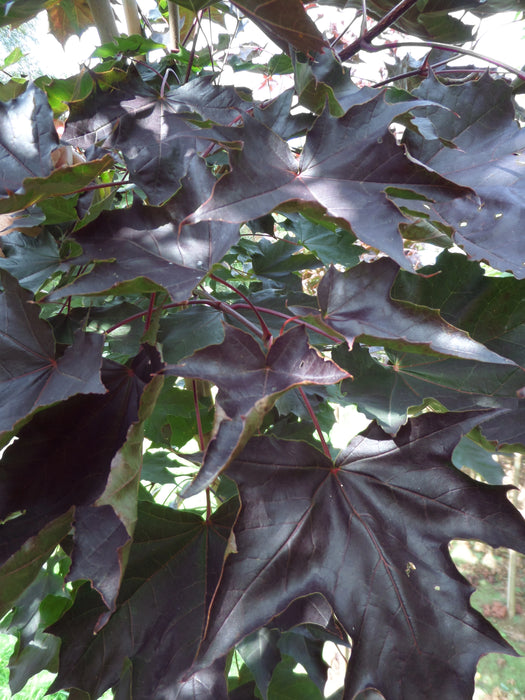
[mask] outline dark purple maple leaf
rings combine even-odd
[[[334,384],[349,376],[334,363],[324,359],[309,345],[304,327],[299,326],[276,338],[269,349],[264,353],[254,337],[225,323],[225,338],[221,344],[206,347],[176,365],[167,365],[165,372],[171,375],[198,378],[210,381],[219,387],[216,404],[216,434],[209,443],[200,472],[184,495],[191,495],[208,486],[242,448],[249,438],[260,425],[263,417],[273,406],[278,396],[292,387],[307,384]]]
[[[188,117],[198,117],[225,125],[229,124],[248,106],[231,87],[219,87],[212,84],[212,78],[208,76],[168,90],[162,95],[142,83],[136,84],[132,81],[108,97],[107,93],[95,94],[86,104],[82,103],[80,110],[73,108],[64,137],[72,144],[86,148],[94,143],[101,143],[105,149],[120,149],[132,180],[146,192],[150,204],[157,206],[170,199],[182,187],[182,181],[199,157],[198,153],[206,148],[210,139],[221,138],[211,129],[201,128],[188,121]]]
[[[289,51],[289,45],[309,55],[313,52],[322,52],[328,45],[312,19],[308,16],[301,0],[287,0],[286,4],[278,0],[234,0],[233,4],[239,8],[245,14],[275,42],[285,51]]]
[[[188,218],[189,222],[211,220],[242,222],[265,215],[288,201],[322,208],[331,217],[345,224],[364,242],[385,252],[402,266],[411,269],[411,265],[404,254],[402,239],[397,228],[404,217],[384,192],[389,186],[399,190],[417,190],[422,198],[439,196],[443,199],[461,196],[470,191],[451,182],[407,157],[403,148],[399,147],[388,129],[391,122],[398,115],[425,104],[416,101],[393,104],[386,102],[385,92],[379,92],[374,98],[352,107],[339,119],[330,116],[329,109],[325,110],[308,133],[301,157],[297,160],[286,143],[276,133],[256,119],[245,116],[243,127],[238,129],[238,139],[244,143],[242,151],[231,151],[231,171],[217,182],[211,198],[203,204]],[[265,153],[265,165],[261,168],[261,152]],[[230,129],[228,139],[233,139]]]
[[[8,102],[0,102],[0,196],[4,197],[20,189],[26,177],[44,177],[50,174],[53,168],[51,155],[60,143],[53,122],[53,115],[45,93],[33,85],[29,85],[25,92]]]
[[[34,303],[31,293],[21,287],[9,273],[0,270],[0,277],[4,290],[0,295],[0,315],[2,322],[0,333],[0,434],[10,430],[20,421],[36,410],[63,400],[75,394],[104,394],[106,389],[100,378],[100,372],[104,339],[102,335],[89,333],[77,332],[73,343],[62,356],[57,358],[54,337],[50,325],[39,317],[40,307]]]
[[[455,227],[454,239],[475,260],[485,260],[497,270],[509,270],[519,279],[525,278],[525,241],[520,232],[525,214],[525,170],[523,166],[523,155],[525,151],[525,130],[519,127],[515,113],[512,87],[503,80],[495,80],[487,74],[478,79],[459,85],[445,86],[432,75],[414,92],[423,99],[430,97],[450,110],[426,108],[426,112],[435,125],[440,137],[454,142],[456,149],[446,148],[439,139],[428,140],[413,132],[406,131],[406,143],[411,154],[444,176],[457,183],[473,188],[476,196],[438,202],[435,208],[444,221]]]
[[[398,347],[409,349],[411,345],[418,345],[435,352],[466,359],[505,365],[513,365],[512,360],[502,357],[471,338],[466,332],[458,329],[444,321],[436,310],[406,302],[391,299],[390,291],[399,270],[398,264],[387,258],[383,258],[373,263],[363,263],[343,273],[331,267],[323,278],[318,289],[318,297],[324,323],[344,336],[351,348],[355,339],[365,337],[397,342]]]
[[[80,688],[96,698],[110,687],[126,688],[138,700],[150,700],[154,698],[192,698],[191,691],[199,687],[201,682],[214,686],[220,679],[216,673],[206,671],[193,680],[184,678],[198,648],[211,598],[222,571],[232,524],[238,511],[238,500],[232,499],[226,503],[206,521],[197,515],[146,502],[139,503],[139,516],[115,612],[99,633],[93,634],[99,618],[106,610],[98,594],[87,586],[80,588],[72,608],[48,631],[63,638],[58,675],[50,691],[55,692],[62,688]]]
[[[308,444],[254,436],[226,473],[238,484],[242,508],[234,529],[238,553],[228,558],[210,615],[210,621],[196,668],[207,666],[248,633],[266,623],[297,598],[317,591],[325,596],[353,642],[345,684],[345,697],[351,698],[367,688],[376,688],[391,700],[430,697],[471,700],[478,657],[492,651],[514,652],[496,630],[468,603],[474,588],[456,570],[447,547],[452,539],[480,539],[495,547],[506,546],[525,551],[525,522],[506,497],[507,488],[490,486],[475,481],[452,467],[449,459],[460,437],[485,418],[483,411],[461,414],[426,414],[407,423],[394,439],[376,426],[353,439],[334,462]]]
[[[107,147],[122,146],[126,141],[126,132],[119,134],[118,128],[123,116],[128,120],[135,118],[144,120],[148,114],[153,115],[153,121],[157,120],[157,111],[162,108],[165,113],[189,117],[198,114],[204,119],[218,124],[227,125],[238,115],[242,107],[246,108],[249,104],[242,100],[233,87],[213,85],[214,76],[203,76],[180,86],[170,88],[161,96],[158,91],[148,87],[141,81],[131,80],[110,94],[103,90],[95,91],[88,99],[81,102],[73,102],[64,135],[66,141],[80,148],[87,148],[96,143],[104,143]]]
[[[158,355],[153,349],[144,348],[137,357],[134,366],[127,367],[108,360],[104,361],[102,376],[105,387],[105,394],[77,395],[36,413],[29,422],[20,429],[17,440],[3,452],[0,462],[0,519],[5,521],[0,526],[0,579],[4,571],[1,567],[23,546],[32,553],[31,538],[73,507],[91,507],[105,490],[111,470],[113,458],[125,442],[129,428],[137,419],[142,393],[153,372],[160,370]],[[98,564],[101,588],[110,601],[109,589],[104,585],[105,573],[114,572],[119,565],[119,548],[123,543],[124,533],[113,516],[106,517],[103,505],[101,513],[115,539],[106,538],[87,526],[89,510],[79,510],[78,522],[85,535],[79,537],[76,552],[80,555],[77,568],[86,574],[94,571],[87,552],[99,549],[101,539],[106,546]],[[118,586],[118,576],[112,575],[112,581]]]

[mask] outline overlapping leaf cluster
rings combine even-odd
[[[150,67],[125,55],[152,47],[119,39],[95,68],[66,80],[13,85],[10,98],[0,102],[0,249],[0,616],[20,641],[11,661],[11,688],[15,692],[42,667],[59,672],[51,689],[77,688],[95,699],[111,688],[119,699],[231,698],[322,697],[327,671],[321,650],[328,639],[352,647],[344,687],[335,697],[356,698],[372,688],[389,700],[472,697],[476,664],[485,652],[513,650],[468,601],[473,589],[452,563],[447,546],[454,538],[475,539],[525,552],[525,525],[501,486],[474,480],[453,466],[453,454],[465,434],[482,455],[498,449],[525,451],[525,242],[520,225],[525,213],[524,131],[516,120],[512,84],[487,73],[466,73],[458,84],[431,72],[413,89],[356,87],[301,3],[232,3],[277,42],[296,84],[271,102],[256,102],[248,92],[221,85],[208,54],[170,53]],[[398,19],[398,28],[433,40],[465,41],[470,30],[450,13],[458,3],[428,3]],[[348,443],[339,452],[330,442],[336,412],[354,406],[371,421],[361,434],[343,421]],[[44,3],[6,3],[4,23],[24,21]],[[55,2],[49,7],[57,33],[73,15],[71,4]],[[216,15],[236,11],[220,3],[180,2],[188,17],[213,4]],[[442,249],[434,264],[421,267],[417,258],[424,245]],[[53,120],[67,108],[66,132],[59,141]],[[395,3],[372,2],[369,11],[380,19]],[[486,2],[485,13],[520,4]],[[90,21],[81,4],[73,4],[80,21]],[[474,461],[463,465],[492,476]],[[293,671],[299,661],[308,677]]]

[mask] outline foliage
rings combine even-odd
[[[524,132],[516,118],[515,95],[524,83],[469,65],[450,71],[434,43],[465,42],[474,30],[451,13],[460,7],[484,14],[523,9],[523,2],[369,2],[376,26],[346,44],[320,32],[312,14],[318,4],[361,9],[362,3],[205,2],[181,1],[178,51],[158,51],[160,36],[118,37],[98,50],[96,64],[67,79],[20,82],[0,105],[0,210],[5,233],[0,239],[0,616],[18,643],[9,663],[13,693],[42,668],[58,672],[50,693],[72,688],[71,697],[99,697],[111,688],[118,699],[322,698],[327,669],[321,653],[326,640],[351,648],[342,698],[472,698],[477,661],[491,651],[515,652],[470,602],[473,588],[453,564],[448,548],[452,539],[476,539],[525,552],[525,523],[510,502],[488,455],[496,449],[525,451],[525,353]],[[400,88],[401,73],[383,87],[354,83],[348,62],[389,26],[428,41],[431,53],[410,72],[410,91]],[[291,87],[270,101],[257,101],[249,91],[222,84],[221,65],[261,72],[256,52],[230,49],[229,23],[241,13],[276,42],[275,55],[261,69],[289,76]],[[2,25],[21,24],[45,8],[61,41],[92,22],[90,6],[69,0],[4,2]],[[367,416],[371,425],[357,436],[346,424],[347,444],[339,451],[330,439],[337,415],[351,405]],[[198,43],[205,17],[222,32],[205,48]],[[422,268],[417,256],[434,249],[436,261]],[[54,128],[59,116],[67,122],[61,139]],[[465,465],[482,475],[475,481],[459,469]]]

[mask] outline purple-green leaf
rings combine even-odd
[[[410,407],[419,407],[436,401],[450,411],[463,411],[476,408],[495,408],[513,404],[517,390],[525,384],[525,372],[519,368],[511,365],[492,364],[443,356],[418,354],[388,351],[388,363],[383,364],[372,358],[365,348],[355,345],[350,353],[343,345],[333,351],[333,359],[353,375],[353,381],[345,381],[342,387],[349,400],[356,403],[360,411],[378,422],[386,432],[395,434],[406,421]]]
[[[468,332],[473,338],[501,356],[507,357],[525,369],[525,283],[510,276],[488,277],[478,263],[471,261],[464,255],[454,254],[444,251],[433,265],[422,268],[419,275],[408,275],[401,271],[392,288],[392,298],[439,310],[440,315],[451,324]]]

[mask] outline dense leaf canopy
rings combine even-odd
[[[523,0],[262,2],[258,0],[158,0],[157,14],[142,22],[143,35],[120,36],[100,47],[89,65],[66,79],[11,77],[0,89],[0,612],[3,628],[19,639],[9,667],[13,693],[44,667],[57,673],[51,691],[66,689],[94,699],[111,689],[118,700],[322,699],[328,672],[322,649],[329,640],[349,649],[344,684],[332,699],[471,700],[478,658],[489,652],[516,653],[469,601],[473,590],[448,553],[452,539],[474,539],[525,553],[525,523],[501,484],[501,470],[490,456],[496,451],[525,452],[525,132],[520,123],[525,74],[492,58],[490,71],[466,45],[477,31],[457,9],[485,18],[506,10],[525,12]],[[74,0],[1,0],[0,26],[16,26],[47,9],[51,30],[62,43],[94,23],[102,30],[98,4]],[[359,80],[354,66],[371,51],[390,49],[391,62],[376,82]],[[226,68],[271,87],[280,80],[279,93],[264,101],[248,89],[229,86]],[[425,59],[402,58],[389,40],[412,42],[429,49]],[[369,422],[361,433],[345,417],[356,407]],[[341,22],[321,25],[325,10]]]

